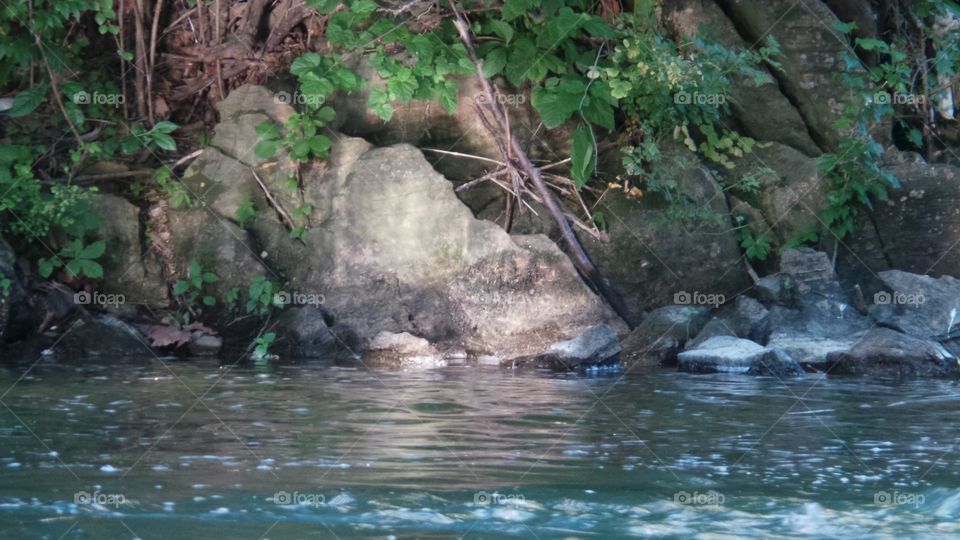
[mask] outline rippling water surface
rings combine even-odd
[[[0,370],[0,531],[8,538],[467,538],[766,537],[960,537],[960,391],[955,383],[923,381],[883,385],[854,379],[808,377],[801,380],[690,375],[667,371],[595,376],[505,372],[491,369],[455,368],[425,372],[370,371],[319,364],[223,368],[207,361],[162,364],[145,360],[142,365],[21,365]]]

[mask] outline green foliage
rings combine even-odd
[[[55,269],[64,268],[69,278],[73,279],[85,276],[92,279],[99,279],[103,277],[103,267],[95,261],[104,254],[106,248],[104,241],[97,241],[85,246],[83,239],[73,239],[64,246],[54,257],[38,259],[38,273],[45,278],[49,278]]]
[[[0,293],[5,297],[9,297],[13,283],[13,281],[8,277],[4,276],[0,278]]]
[[[202,315],[204,307],[211,307],[216,305],[216,298],[207,292],[208,285],[219,281],[219,276],[212,272],[205,271],[197,260],[192,260],[187,271],[187,279],[177,281],[173,288],[173,294],[178,297],[181,305],[187,310],[180,315],[181,323],[186,324]]]
[[[245,228],[252,222],[256,220],[258,213],[249,196],[245,195],[241,201],[235,213],[235,216],[240,227]]]
[[[173,178],[173,173],[168,167],[164,166],[154,170],[153,177],[157,185],[166,195],[166,197],[172,207],[176,209],[183,208],[189,208],[192,204],[192,199],[189,190],[178,180]]]
[[[275,332],[268,332],[258,337],[254,341],[255,347],[252,355],[255,360],[259,361],[267,359],[269,356],[269,350],[277,337]]]
[[[306,162],[313,158],[321,159],[327,156],[332,144],[331,139],[318,131],[323,125],[334,117],[334,110],[329,107],[323,107],[313,115],[294,113],[287,122],[284,134],[273,122],[264,122],[255,127],[260,139],[253,151],[257,157],[263,159],[272,158],[280,148],[287,148],[292,159],[299,162]]]
[[[261,275],[257,275],[253,277],[248,289],[248,299],[246,305],[246,312],[249,314],[254,314],[261,317],[265,317],[275,308],[282,308],[283,304],[279,300],[278,295],[281,291],[278,284]]]
[[[755,237],[753,231],[748,227],[744,225],[737,229],[740,245],[744,249],[744,253],[748,259],[759,261],[764,261],[768,256],[772,248],[771,240],[765,234],[761,234],[759,237]]]

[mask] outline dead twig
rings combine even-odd
[[[293,220],[273,196],[254,168],[248,167],[264,193],[268,201],[282,219],[287,226],[292,230],[296,228],[296,225]]]
[[[507,130],[508,123],[502,110],[495,105],[501,102],[497,98],[497,92],[483,74],[482,61],[477,57],[469,25],[457,6],[455,0],[448,0],[455,17],[455,25],[466,48],[469,58],[475,66],[478,79],[487,99],[484,105],[490,118],[484,113],[478,103],[476,107],[481,120],[496,141],[506,162],[512,170],[521,169],[531,181],[543,205],[547,208],[559,227],[564,241],[574,264],[582,274],[631,328],[633,324],[631,315],[620,297],[609,287],[592,262],[575,235],[566,214],[559,206],[543,179],[539,169],[534,166],[516,138],[510,136]]]

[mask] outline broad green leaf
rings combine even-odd
[[[153,126],[152,131],[156,132],[169,134],[177,129],[179,127],[174,122],[166,121],[160,121]]]
[[[19,93],[14,99],[11,108],[7,111],[7,115],[14,118],[24,116],[36,110],[43,101],[47,91],[47,84],[40,84],[29,89]]]
[[[401,68],[388,77],[387,86],[390,96],[394,101],[406,102],[412,99],[418,87],[417,81],[412,72],[406,68]]]
[[[155,133],[151,136],[153,143],[159,148],[163,150],[172,152],[176,150],[176,142],[171,136],[164,133]]]
[[[593,135],[588,124],[581,124],[573,134],[573,144],[571,160],[571,175],[578,190],[582,188],[593,174],[596,163],[596,158]]]
[[[256,133],[263,139],[276,139],[281,137],[280,131],[276,124],[268,121],[258,124],[255,128]]]
[[[79,254],[79,258],[94,259],[101,257],[105,251],[105,243],[103,240],[99,240],[85,247]]]
[[[458,103],[457,95],[458,91],[457,83],[453,80],[446,80],[441,88],[440,87],[439,98],[440,104],[444,107],[448,114],[453,114],[457,107]]]
[[[514,33],[513,27],[508,23],[502,20],[496,19],[492,19],[488,24],[491,30],[502,39],[504,40],[505,44],[509,45],[510,41],[513,39]]]
[[[531,9],[539,5],[539,0],[508,0],[504,2],[502,10],[502,16],[505,21],[510,21],[523,15]]]
[[[46,279],[50,277],[54,269],[54,264],[51,260],[45,259],[40,259],[38,262],[38,272],[40,276]]]
[[[483,60],[483,76],[486,78],[490,78],[500,73],[507,63],[507,50],[501,46],[490,51]]]
[[[388,96],[384,91],[378,88],[373,88],[368,99],[367,106],[377,117],[384,121],[390,121],[393,113],[393,109]]]
[[[294,75],[299,77],[303,73],[310,71],[320,66],[323,58],[317,53],[309,52],[298,57],[290,66],[290,72]]]
[[[92,279],[99,279],[103,277],[103,269],[101,265],[95,261],[87,259],[76,259],[79,263],[80,269],[84,275]]]
[[[256,144],[254,148],[254,153],[257,158],[262,159],[268,159],[273,157],[276,153],[280,145],[279,141],[273,140],[267,140],[265,141],[261,141]]]

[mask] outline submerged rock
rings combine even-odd
[[[867,333],[855,346],[847,352],[829,354],[829,360],[835,364],[830,373],[852,375],[864,375],[881,378],[908,378],[919,377],[942,378],[960,378],[960,365],[956,357],[935,341],[918,338],[885,328],[876,328]]]
[[[379,367],[427,369],[447,366],[447,361],[441,353],[425,339],[405,332],[400,333],[380,332],[370,343],[364,356],[363,362],[368,365]]]
[[[622,350],[616,333],[607,325],[598,325],[590,328],[580,335],[572,339],[558,342],[551,345],[541,354],[500,361],[500,366],[514,369],[525,368],[553,369],[560,371],[578,370],[589,367],[609,364],[617,360]]]
[[[322,310],[313,306],[296,306],[285,309],[278,318],[277,332],[280,338],[277,345],[289,355],[307,358],[331,358],[335,356],[346,348],[340,344],[338,338],[327,324]]]
[[[155,359],[155,354],[140,333],[130,325],[110,315],[101,315],[96,317],[77,319],[51,347],[53,354],[67,358],[77,358],[98,357],[106,359],[140,357],[147,359]]]

